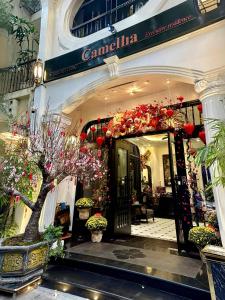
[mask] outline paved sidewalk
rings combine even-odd
[[[39,287],[29,292],[21,294],[18,294],[15,299],[20,300],[87,300],[89,299],[83,298],[69,294],[64,293],[57,291],[56,291],[39,286]],[[12,296],[3,296],[0,292],[0,300],[6,300],[13,299]]]

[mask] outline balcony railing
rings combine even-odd
[[[6,68],[0,69],[0,95],[2,95],[13,92],[32,87],[34,84],[33,69],[35,61],[35,60],[29,62],[21,64],[17,66],[14,66]]]

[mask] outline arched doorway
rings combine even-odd
[[[159,184],[154,184],[154,195],[159,194],[158,205],[159,209],[153,208],[156,217],[169,219],[169,213],[177,227],[175,228],[178,245],[180,250],[185,250],[189,248],[188,239],[188,233],[194,221],[190,199],[188,195],[189,191],[188,176],[186,168],[186,156],[187,148],[186,140],[182,133],[172,137],[172,130],[157,130],[140,134],[126,135],[115,138],[109,140],[109,161],[110,182],[108,186],[109,190],[108,212],[106,212],[109,222],[108,232],[112,234],[131,234],[131,227],[140,216],[137,212],[132,212],[135,196],[142,200],[136,202],[143,202],[142,180],[144,179],[144,175],[140,171],[140,147],[137,146],[148,137],[159,137],[167,146],[167,152],[162,154],[160,164],[163,170],[163,178]],[[140,91],[134,84],[135,78],[118,79],[118,83],[114,81],[88,95],[89,100],[78,111],[81,117],[85,117],[84,112],[94,121],[88,122],[83,129],[90,137],[91,141],[95,139],[109,121],[110,117],[103,119],[102,115],[105,117],[110,112],[107,101],[108,96],[111,100],[111,105],[114,100],[117,104],[116,110],[122,111],[121,105],[125,110],[130,108],[128,103],[135,105],[143,103],[149,103],[147,98],[163,97],[162,107],[168,106],[176,110],[176,104],[168,103],[169,97],[177,96],[186,92],[186,101],[182,102],[182,107],[184,118],[188,116],[189,121],[195,124],[195,129],[191,136],[187,139],[194,144],[202,127],[201,115],[198,109],[199,100],[187,101],[194,96],[193,87],[189,84],[181,82],[173,77],[152,75],[147,78],[142,76]],[[148,86],[153,82],[159,82],[153,89],[155,93],[150,96],[149,89],[145,89],[149,92],[143,95],[141,90],[144,85]],[[151,212],[152,207],[146,207],[146,218],[153,219]],[[122,101],[125,93],[129,99]],[[163,86],[160,82],[163,78],[165,82]],[[90,128],[95,127],[94,135]],[[155,206],[157,201],[153,200]],[[152,168],[152,172],[156,171]]]

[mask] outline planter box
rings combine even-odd
[[[47,241],[27,246],[0,246],[0,284],[6,284],[13,283],[24,282],[33,278],[33,277],[41,275],[43,272],[43,267],[46,265],[48,257],[49,245]]]
[[[210,289],[211,297],[212,300],[224,300],[225,298],[225,248],[221,247],[208,245],[202,250],[202,254],[203,258],[206,263]]]

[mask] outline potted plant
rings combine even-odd
[[[214,135],[212,141],[203,148],[198,151],[195,161],[198,166],[204,164],[206,168],[211,168],[212,174],[212,180],[211,187],[215,187],[220,189],[225,187],[225,124],[225,120],[208,120],[210,126],[212,131],[214,131]],[[219,246],[208,245],[201,251],[207,264],[207,269],[210,288],[211,295],[212,299],[223,299],[225,294],[224,277],[225,279],[225,242],[223,237],[222,241],[223,243],[223,247]],[[218,205],[222,210],[222,206],[219,202]]]
[[[208,227],[202,226],[195,226],[197,227],[193,227],[189,232],[189,241],[193,242],[197,247],[200,251],[207,245],[218,245],[219,243],[219,239],[216,234],[215,229],[207,226]]]
[[[82,220],[87,220],[89,217],[90,213],[90,209],[93,207],[94,203],[91,198],[87,198],[83,197],[85,198],[80,198],[80,199],[76,201],[76,206],[79,212],[79,218]]]
[[[103,234],[103,231],[106,229],[107,225],[107,219],[103,217],[100,213],[96,213],[96,214],[90,217],[87,221],[85,227],[86,225],[87,229],[91,231],[91,238],[92,242],[101,242]]]
[[[66,129],[70,124],[69,120],[60,115],[46,115],[38,128],[30,128],[30,122],[29,117],[24,124],[21,122],[12,124],[12,135],[16,137],[14,145],[8,145],[2,142],[0,146],[0,205],[4,205],[12,199],[16,199],[24,203],[32,212],[30,219],[26,227],[23,235],[4,241],[4,245],[0,247],[0,284],[26,281],[38,275],[42,274],[48,255],[49,247],[49,242],[44,239],[42,234],[39,230],[39,221],[44,204],[48,193],[54,189],[55,185],[60,183],[64,178],[69,177],[82,178],[83,183],[102,176],[101,170],[102,165],[96,154],[90,149],[84,152],[80,152],[80,139],[76,132],[72,132],[76,138],[71,138],[71,133],[69,134]],[[33,192],[38,185],[37,198],[33,197]]]

